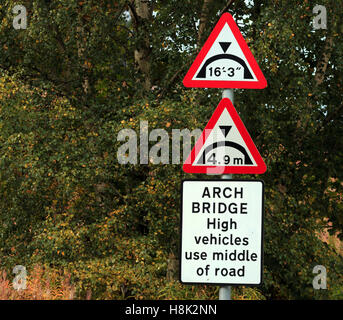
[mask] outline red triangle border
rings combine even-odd
[[[231,14],[225,12],[221,17],[203,46],[184,78],[183,83],[185,87],[214,88],[226,88],[249,89],[262,89],[267,86],[267,82],[253,55],[250,50],[239,29]],[[243,52],[252,70],[256,76],[257,81],[246,81],[214,80],[192,80],[196,72],[223,28],[227,22],[235,38]]]
[[[230,99],[224,97],[220,102],[195,145],[183,165],[183,170],[188,173],[224,174],[261,174],[265,173],[267,169],[266,165],[261,156],[242,121],[232,103]],[[228,111],[239,132],[243,139],[253,158],[256,163],[256,166],[193,166],[193,163],[205,142],[224,110],[225,108]]]

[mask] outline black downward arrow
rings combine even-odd
[[[227,49],[230,47],[231,43],[232,42],[219,42],[220,45],[224,53],[226,53]]]
[[[231,129],[233,127],[231,126],[219,126],[219,127],[223,134],[225,138],[226,138],[226,137]]]

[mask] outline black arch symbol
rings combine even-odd
[[[245,148],[238,144],[234,142],[228,141],[220,141],[212,144],[205,148],[205,149],[202,155],[198,161],[197,164],[205,164],[205,159],[207,154],[215,149],[219,147],[225,146],[234,148],[240,151],[244,156],[244,164],[247,165],[252,165],[253,163],[248,154]]]
[[[244,79],[253,79],[253,77],[244,60],[236,56],[229,54],[219,54],[214,56],[213,56],[207,60],[206,61],[197,75],[196,78],[206,78],[206,69],[208,65],[217,60],[223,59],[227,59],[235,61],[241,65],[244,69]]]

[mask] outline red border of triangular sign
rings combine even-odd
[[[253,141],[229,98],[223,98],[217,107],[212,116],[188,157],[183,166],[183,170],[188,173],[224,174],[262,174],[266,172],[267,168]],[[193,166],[193,163],[213,128],[214,128],[225,108],[227,110],[238,130],[251,154],[257,166]]]
[[[262,89],[267,86],[267,82],[253,55],[250,50],[239,29],[230,13],[224,13],[221,17],[199,53],[183,80],[184,86],[189,87],[214,88],[230,88],[253,89]],[[258,81],[246,81],[214,80],[192,80],[204,59],[226,23],[227,23],[244,54]]]

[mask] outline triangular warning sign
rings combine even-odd
[[[228,13],[224,13],[218,22],[184,78],[183,83],[186,87],[225,88],[262,89],[267,86],[267,82],[232,16]]]
[[[184,171],[190,173],[223,174],[261,174],[265,172],[267,168],[263,160],[232,103],[228,98],[222,99],[188,157],[183,166]]]

